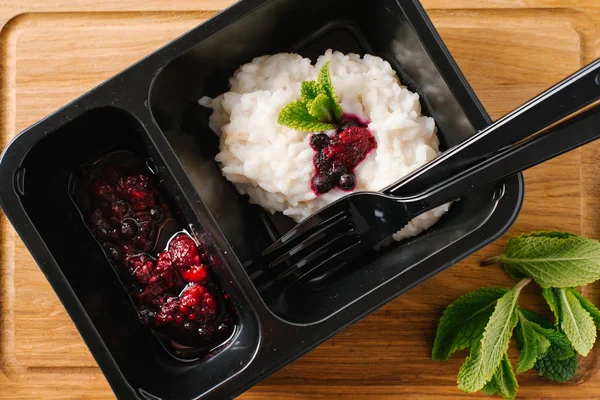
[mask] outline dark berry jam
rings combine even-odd
[[[317,133],[310,136],[310,145],[316,152],[314,159],[315,173],[311,182],[311,188],[317,195],[326,193],[336,187],[346,191],[352,191],[356,184],[356,178],[354,170],[365,158],[370,151],[377,147],[377,142],[367,127],[366,123],[354,116],[345,114],[334,135],[330,137],[324,133]]]
[[[159,186],[154,175],[144,162],[127,152],[114,152],[85,166],[73,174],[72,196],[91,232],[104,249],[135,304],[141,321],[165,339],[180,354],[192,354],[197,357],[199,352],[210,352],[232,337],[236,327],[234,318],[235,312],[211,272],[211,256],[183,229],[185,225],[179,220],[178,211],[170,206]]]

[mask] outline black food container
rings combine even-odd
[[[417,0],[243,0],[21,133],[9,144],[0,161],[0,204],[63,303],[119,399],[163,399],[232,398],[353,323],[434,274],[450,266],[499,237],[514,221],[522,204],[523,182],[520,174],[501,184],[466,195],[433,227],[421,235],[365,255],[339,275],[315,285],[296,286],[276,298],[263,298],[245,270],[272,241],[292,227],[294,223],[280,215],[273,216],[246,201],[221,175],[214,158],[218,151],[218,140],[208,127],[209,111],[196,103],[203,96],[215,96],[227,90],[228,80],[237,67],[260,55],[292,51],[314,59],[328,49],[381,56],[391,63],[407,86],[421,95],[424,113],[435,118],[443,148],[452,147],[490,123],[490,119],[467,83]],[[148,161],[189,231],[212,256],[214,273],[236,311],[235,336],[207,355],[190,359],[177,358],[139,319],[132,302],[103,251],[85,225],[69,194],[72,172],[112,149],[129,150]]]

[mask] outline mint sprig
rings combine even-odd
[[[520,336],[521,340],[519,357],[517,364],[517,373],[522,373],[533,368],[538,358],[546,354],[551,344],[547,337],[542,332],[542,327],[534,322],[529,320],[523,312],[523,310],[518,311]]]
[[[520,282],[512,289],[484,288],[462,296],[446,308],[440,320],[432,353],[432,359],[445,360],[455,351],[469,347],[471,352],[460,369],[457,379],[458,387],[467,392],[481,391],[487,394],[498,394],[506,399],[513,399],[516,395],[518,385],[507,352],[513,332],[515,332],[519,355],[516,365],[518,374],[535,368],[541,376],[554,381],[564,382],[574,378],[578,365],[578,355],[586,356],[591,350],[597,338],[596,330],[600,328],[600,310],[574,287],[594,282],[600,278],[600,242],[569,233],[557,232],[538,232],[510,238],[502,255],[485,260],[482,265],[502,263],[507,273]],[[554,324],[532,312],[519,308],[518,299],[521,289],[531,281],[536,282],[542,289],[542,295],[557,320]]]
[[[482,389],[492,378],[507,351],[512,332],[517,323],[518,298],[522,288],[530,282],[530,277],[519,282],[516,286],[501,297],[496,303],[494,311],[487,322],[479,345],[471,347],[471,354],[460,369],[457,380],[459,388],[467,392],[474,392]]]
[[[494,288],[481,288],[475,292],[466,294],[457,299],[454,303],[447,307],[442,316],[439,323],[432,353],[432,359],[446,361],[452,353],[474,345],[478,341],[480,341],[487,323],[493,312],[497,302],[509,290]]]
[[[566,335],[557,328],[554,327],[552,323],[534,313],[527,310],[519,310],[520,315],[527,321],[526,323],[532,325],[537,334],[539,334],[538,339],[542,337],[548,340],[549,345],[545,352],[540,352],[533,367],[537,370],[539,375],[553,381],[561,382],[565,382],[573,378],[577,369],[578,363],[578,356]],[[523,329],[524,325],[520,321],[515,331],[518,346],[521,355],[525,351],[525,347]]]
[[[486,264],[497,262],[502,263],[509,274],[514,277],[528,276],[534,279],[537,284],[544,288],[553,287],[572,287],[588,284],[600,279],[600,242],[573,234],[558,232],[538,232],[510,238],[502,255],[486,260]]]
[[[341,120],[343,112],[336,95],[331,80],[329,72],[330,62],[327,62],[321,69],[318,77],[318,81],[304,81],[301,85],[301,100],[290,103],[283,108],[279,114],[278,119],[278,123],[299,131],[310,132],[318,132],[326,130],[334,129]]]
[[[596,326],[592,317],[588,311],[583,307],[581,299],[585,300],[586,306],[596,308],[574,288],[562,289],[564,288],[546,288],[542,290],[542,294],[556,318],[556,325],[560,327],[567,336],[575,349],[581,355],[586,356],[592,348],[596,338]]]

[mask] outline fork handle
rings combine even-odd
[[[570,76],[510,113],[506,115],[460,144],[449,149],[439,157],[383,190],[383,193],[398,196],[404,196],[422,192],[434,184],[450,177],[469,166],[506,147],[525,139],[533,133],[540,131],[592,103],[600,98],[600,59],[599,59]]]
[[[411,211],[416,215],[456,199],[468,192],[505,179],[513,175],[592,141],[600,137],[600,105],[588,110],[557,126],[500,152],[486,160],[479,163],[448,179],[424,193],[413,197],[398,198],[399,201],[412,203]]]

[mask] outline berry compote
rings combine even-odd
[[[310,145],[317,152],[313,160],[315,168],[315,173],[311,182],[311,188],[317,195],[326,193],[336,187],[346,191],[352,191],[356,184],[356,177],[353,171],[377,145],[376,141],[364,122],[353,116],[345,114],[334,135],[330,136],[324,133],[317,133],[310,136]]]
[[[209,352],[230,339],[235,330],[235,312],[211,272],[211,257],[183,228],[178,211],[169,205],[150,168],[130,152],[114,152],[83,167],[73,174],[72,196],[92,234],[104,249],[136,306],[141,321],[168,341],[176,352],[198,355],[202,351]]]

